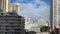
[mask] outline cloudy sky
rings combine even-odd
[[[50,16],[50,0],[10,0],[13,2],[11,3],[16,2],[20,3],[20,15],[24,16],[25,15],[29,16],[32,20],[36,20],[42,18],[46,20],[49,20]]]

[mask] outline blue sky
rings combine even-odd
[[[25,15],[29,16],[32,20],[35,20],[43,18],[43,19],[48,20],[49,20],[50,16],[50,0],[11,0],[12,4],[13,2],[17,2],[20,3],[20,15],[24,16]]]

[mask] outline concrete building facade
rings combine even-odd
[[[51,8],[50,12],[51,10],[50,17],[51,15],[50,20],[50,27],[54,29],[55,26],[58,27],[58,8],[57,10],[58,6],[58,2],[57,4],[58,0],[51,0],[51,4],[50,8],[51,6],[50,10]]]
[[[20,4],[18,3],[13,3],[13,5],[10,1],[12,0],[0,0],[0,7],[5,13],[10,11],[14,11],[12,10],[16,11],[17,14],[20,15]]]
[[[50,24],[53,29],[54,29],[55,25],[58,29],[60,25],[60,13],[59,15],[60,11],[60,5],[59,7],[60,3],[60,0],[51,0],[52,4],[51,2],[51,18],[52,16],[51,21],[50,23],[52,24]]]
[[[10,0],[0,0],[0,7],[4,12],[8,12],[10,7],[9,6],[10,4]]]
[[[17,14],[20,15],[20,4],[18,3],[11,3],[10,7],[10,11],[16,11]]]
[[[37,33],[33,31],[30,31],[26,32],[26,34],[35,34]]]
[[[25,23],[25,29],[29,29],[32,25],[30,19],[27,15],[24,15]]]
[[[58,24],[60,28],[60,0],[57,1],[57,5],[58,17]]]
[[[54,24],[52,25],[56,26],[60,26],[58,24],[58,8],[57,1],[59,0],[53,0],[53,20]],[[54,27],[53,26],[53,28],[54,28]]]
[[[19,16],[15,13],[7,12],[9,13],[2,13],[5,11],[0,10],[0,34],[24,34],[24,27],[25,23],[24,25],[25,21],[24,17],[20,16]]]

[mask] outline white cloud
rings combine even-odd
[[[40,18],[44,16],[48,19],[49,18],[50,10],[50,6],[45,3],[45,2],[39,0],[35,0],[37,1],[34,1],[34,5],[33,3],[24,4],[26,3],[21,3],[20,6],[21,4],[20,11],[21,9],[20,13],[21,11],[21,15],[27,15],[31,17],[32,19],[36,19]],[[36,8],[34,7],[38,4],[40,4],[39,8]],[[18,0],[18,1],[19,1],[20,0]]]

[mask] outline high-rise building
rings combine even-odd
[[[25,21],[24,17],[20,16],[15,13],[10,12],[6,13],[3,13],[1,9],[0,10],[0,34],[24,34],[25,32],[23,31],[25,31],[24,27],[25,23]]]
[[[53,29],[55,25],[56,27],[58,25],[57,18],[57,0],[53,0]]]
[[[57,1],[57,5],[58,17],[58,24],[60,28],[60,0]]]
[[[8,12],[8,11],[10,7],[9,8],[10,2],[10,0],[0,0],[0,7],[4,12]]]
[[[57,0],[51,0],[51,14],[50,12],[51,17],[50,20],[51,18],[50,23],[50,27],[54,29],[55,26],[58,26],[58,15],[57,4]]]
[[[51,4],[52,8],[51,6],[52,16],[51,15],[52,19],[53,22],[51,22],[52,26],[51,25],[52,28],[57,27],[59,27],[60,23],[59,24],[60,17],[60,13],[59,15],[60,11],[59,13],[60,9],[59,10],[60,6],[59,8],[60,2],[60,0],[52,0],[52,6]]]
[[[50,7],[50,27],[53,28],[53,0],[51,0]]]
[[[10,11],[16,11],[17,14],[20,15],[20,4],[18,3],[12,3],[10,7]]]
[[[60,0],[52,0],[52,5],[51,9],[52,13],[51,11],[52,15],[52,19],[53,17],[51,24],[53,25],[51,27],[53,28],[54,34],[60,34]]]

